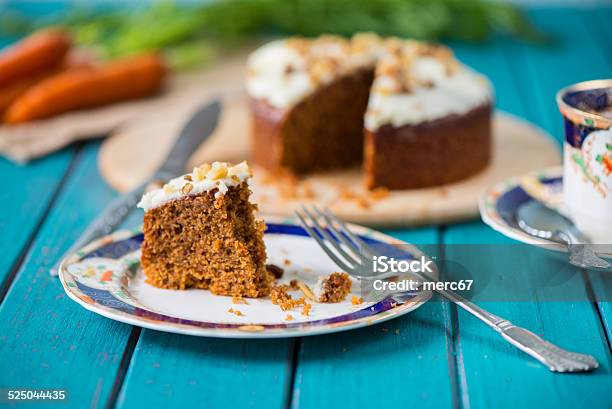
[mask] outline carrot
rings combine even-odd
[[[11,104],[5,114],[5,121],[14,124],[44,118],[79,109],[95,107],[116,102],[149,96],[157,92],[161,87],[166,71],[163,61],[158,55],[148,54],[116,61],[97,68],[89,69],[70,70],[53,76],[33,86]]]
[[[63,59],[71,45],[71,41],[68,35],[65,31],[58,29],[47,29],[32,34],[21,41],[3,50],[0,54],[0,86],[4,85],[17,79],[23,78],[58,65]]]
[[[4,86],[0,87],[0,117],[9,106],[30,88],[44,79],[48,78],[60,72],[69,70],[87,68],[92,68],[93,66],[90,61],[83,59],[76,59],[68,54],[60,64],[53,67],[25,77],[21,77]]]

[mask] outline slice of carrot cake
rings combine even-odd
[[[220,162],[195,167],[192,173],[175,178],[159,189],[146,193],[138,205],[145,210],[144,223],[144,241],[142,247],[141,263],[148,283],[160,288],[173,289],[202,288],[211,290],[214,294],[245,297],[261,297],[269,294],[274,277],[265,269],[266,254],[263,240],[264,222],[255,218],[256,205],[249,202],[250,191],[248,183],[251,173],[246,161],[234,166]]]

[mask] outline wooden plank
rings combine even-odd
[[[534,300],[529,302],[488,302],[482,304],[486,308],[563,346],[595,355],[603,367],[594,373],[568,376],[552,374],[544,367],[500,339],[498,335],[462,310],[458,312],[459,324],[457,358],[461,401],[464,407],[537,407],[542,402],[555,407],[587,406],[601,408],[610,406],[607,392],[612,385],[609,376],[609,353],[597,313],[589,302],[545,302],[549,299],[571,293],[585,301],[588,294],[581,275],[577,273],[560,285],[550,288],[535,285],[531,289]],[[606,69],[605,61],[590,44],[585,46],[586,34],[577,17],[566,11],[553,10],[531,13],[537,23],[558,36],[559,43],[551,48],[541,48],[519,44],[499,43],[511,72],[516,75],[514,88],[510,89],[508,81],[494,81],[499,95],[515,93],[530,118],[553,133],[557,140],[561,142],[561,122],[554,100],[556,90],[570,83],[601,75]],[[458,258],[462,250],[458,243],[509,243],[512,242],[479,223],[450,226],[444,234],[445,254],[451,258]],[[525,287],[517,284],[528,283],[535,277],[524,277],[524,271],[513,269],[523,260],[512,260],[505,262],[497,257],[487,257],[484,250],[478,269],[483,277],[489,277],[493,282],[506,283],[506,295],[524,296],[516,292]],[[477,66],[492,66],[490,72],[498,72],[499,61],[489,61],[484,53],[466,53],[467,61]],[[541,256],[535,261],[544,273],[557,267],[547,257]]]
[[[514,249],[504,256],[492,251],[492,245],[479,245],[483,250],[477,260],[472,260],[470,271],[475,278],[475,289],[484,278],[490,280],[486,285],[490,288],[494,286],[503,287],[504,300],[487,298],[479,304],[493,313],[510,320],[517,325],[522,326],[565,348],[595,355],[602,367],[592,374],[578,374],[566,375],[554,374],[542,365],[506,342],[495,332],[463,310],[458,310],[459,330],[457,335],[459,342],[457,358],[461,365],[462,387],[460,391],[465,406],[475,408],[500,407],[537,407],[540,402],[547,402],[551,407],[568,408],[578,407],[609,408],[609,391],[612,386],[608,348],[602,334],[599,319],[590,302],[580,272],[567,267],[563,269],[565,276],[553,285],[545,285],[541,283],[543,277],[562,274],[556,261],[544,255],[526,256],[527,251]],[[469,251],[461,243],[508,243],[506,250],[511,246],[519,246],[508,239],[478,223],[449,227],[444,236],[446,258],[456,262],[467,260],[460,255]],[[526,259],[510,258],[513,253],[519,254]],[[476,303],[485,296],[481,295],[475,298]],[[534,248],[530,253],[542,252]],[[548,301],[568,299],[572,301]],[[487,257],[488,252],[496,257]]]
[[[132,361],[117,403],[118,408],[129,408],[145,406],[169,404],[187,406],[202,405],[206,407],[282,407],[288,403],[292,389],[288,389],[292,378],[292,369],[295,340],[273,340],[263,341],[233,340],[223,340],[189,337],[144,330],[135,350]],[[226,393],[233,385],[240,385],[241,393]],[[425,235],[430,242],[436,239],[433,235]]]
[[[0,242],[0,251],[2,255],[0,259],[0,299],[8,285],[14,272],[15,266],[26,247],[30,243],[33,234],[39,226],[41,219],[46,212],[50,202],[69,166],[74,153],[74,149],[68,149],[34,162],[26,166],[17,165],[5,159],[0,158],[0,182],[4,188],[0,191]]]
[[[80,153],[57,201],[43,225],[0,310],[0,384],[4,387],[59,388],[68,390],[69,400],[52,406],[69,408],[102,407],[108,403],[132,327],[102,317],[85,310],[67,298],[58,279],[49,275],[49,269],[92,219],[115,194],[101,181],[96,166],[96,155],[98,144],[90,144]],[[28,217],[24,215],[18,219],[24,222]]]
[[[447,302],[433,301],[405,316],[379,325],[350,332],[304,338],[299,351],[299,359],[295,372],[292,404],[293,408],[380,407],[396,407],[418,400],[420,407],[447,407],[452,406],[455,386],[454,367],[448,367],[448,355],[452,352],[447,342],[451,325]],[[432,228],[393,233],[396,237],[415,243],[437,243],[437,231]]]
[[[116,406],[122,409],[130,408],[157,407],[249,408],[254,407],[283,408],[288,398],[285,393],[291,374],[292,352],[292,340],[238,340],[192,337],[153,331],[144,329],[137,345]]]

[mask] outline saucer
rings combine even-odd
[[[539,202],[547,206],[554,208],[563,214],[564,210],[562,205],[563,187],[563,167],[555,167],[530,173],[526,175],[512,178],[498,184],[486,192],[479,201],[479,208],[482,220],[495,230],[515,240],[528,244],[533,245],[560,252],[567,252],[567,246],[558,242],[529,235],[519,227],[516,215],[521,205],[533,201]],[[612,259],[612,245],[602,251],[598,251],[598,255],[609,260]]]

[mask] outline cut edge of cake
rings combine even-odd
[[[266,253],[263,240],[264,222],[255,218],[257,206],[249,201],[251,172],[246,161],[234,166],[221,161],[195,167],[191,173],[175,178],[160,188],[146,193],[137,206],[145,210],[143,230],[144,234],[141,257],[141,263],[148,283],[157,287],[169,289],[183,289],[194,288],[207,289],[218,295],[256,298],[268,295],[275,279],[266,269]]]

